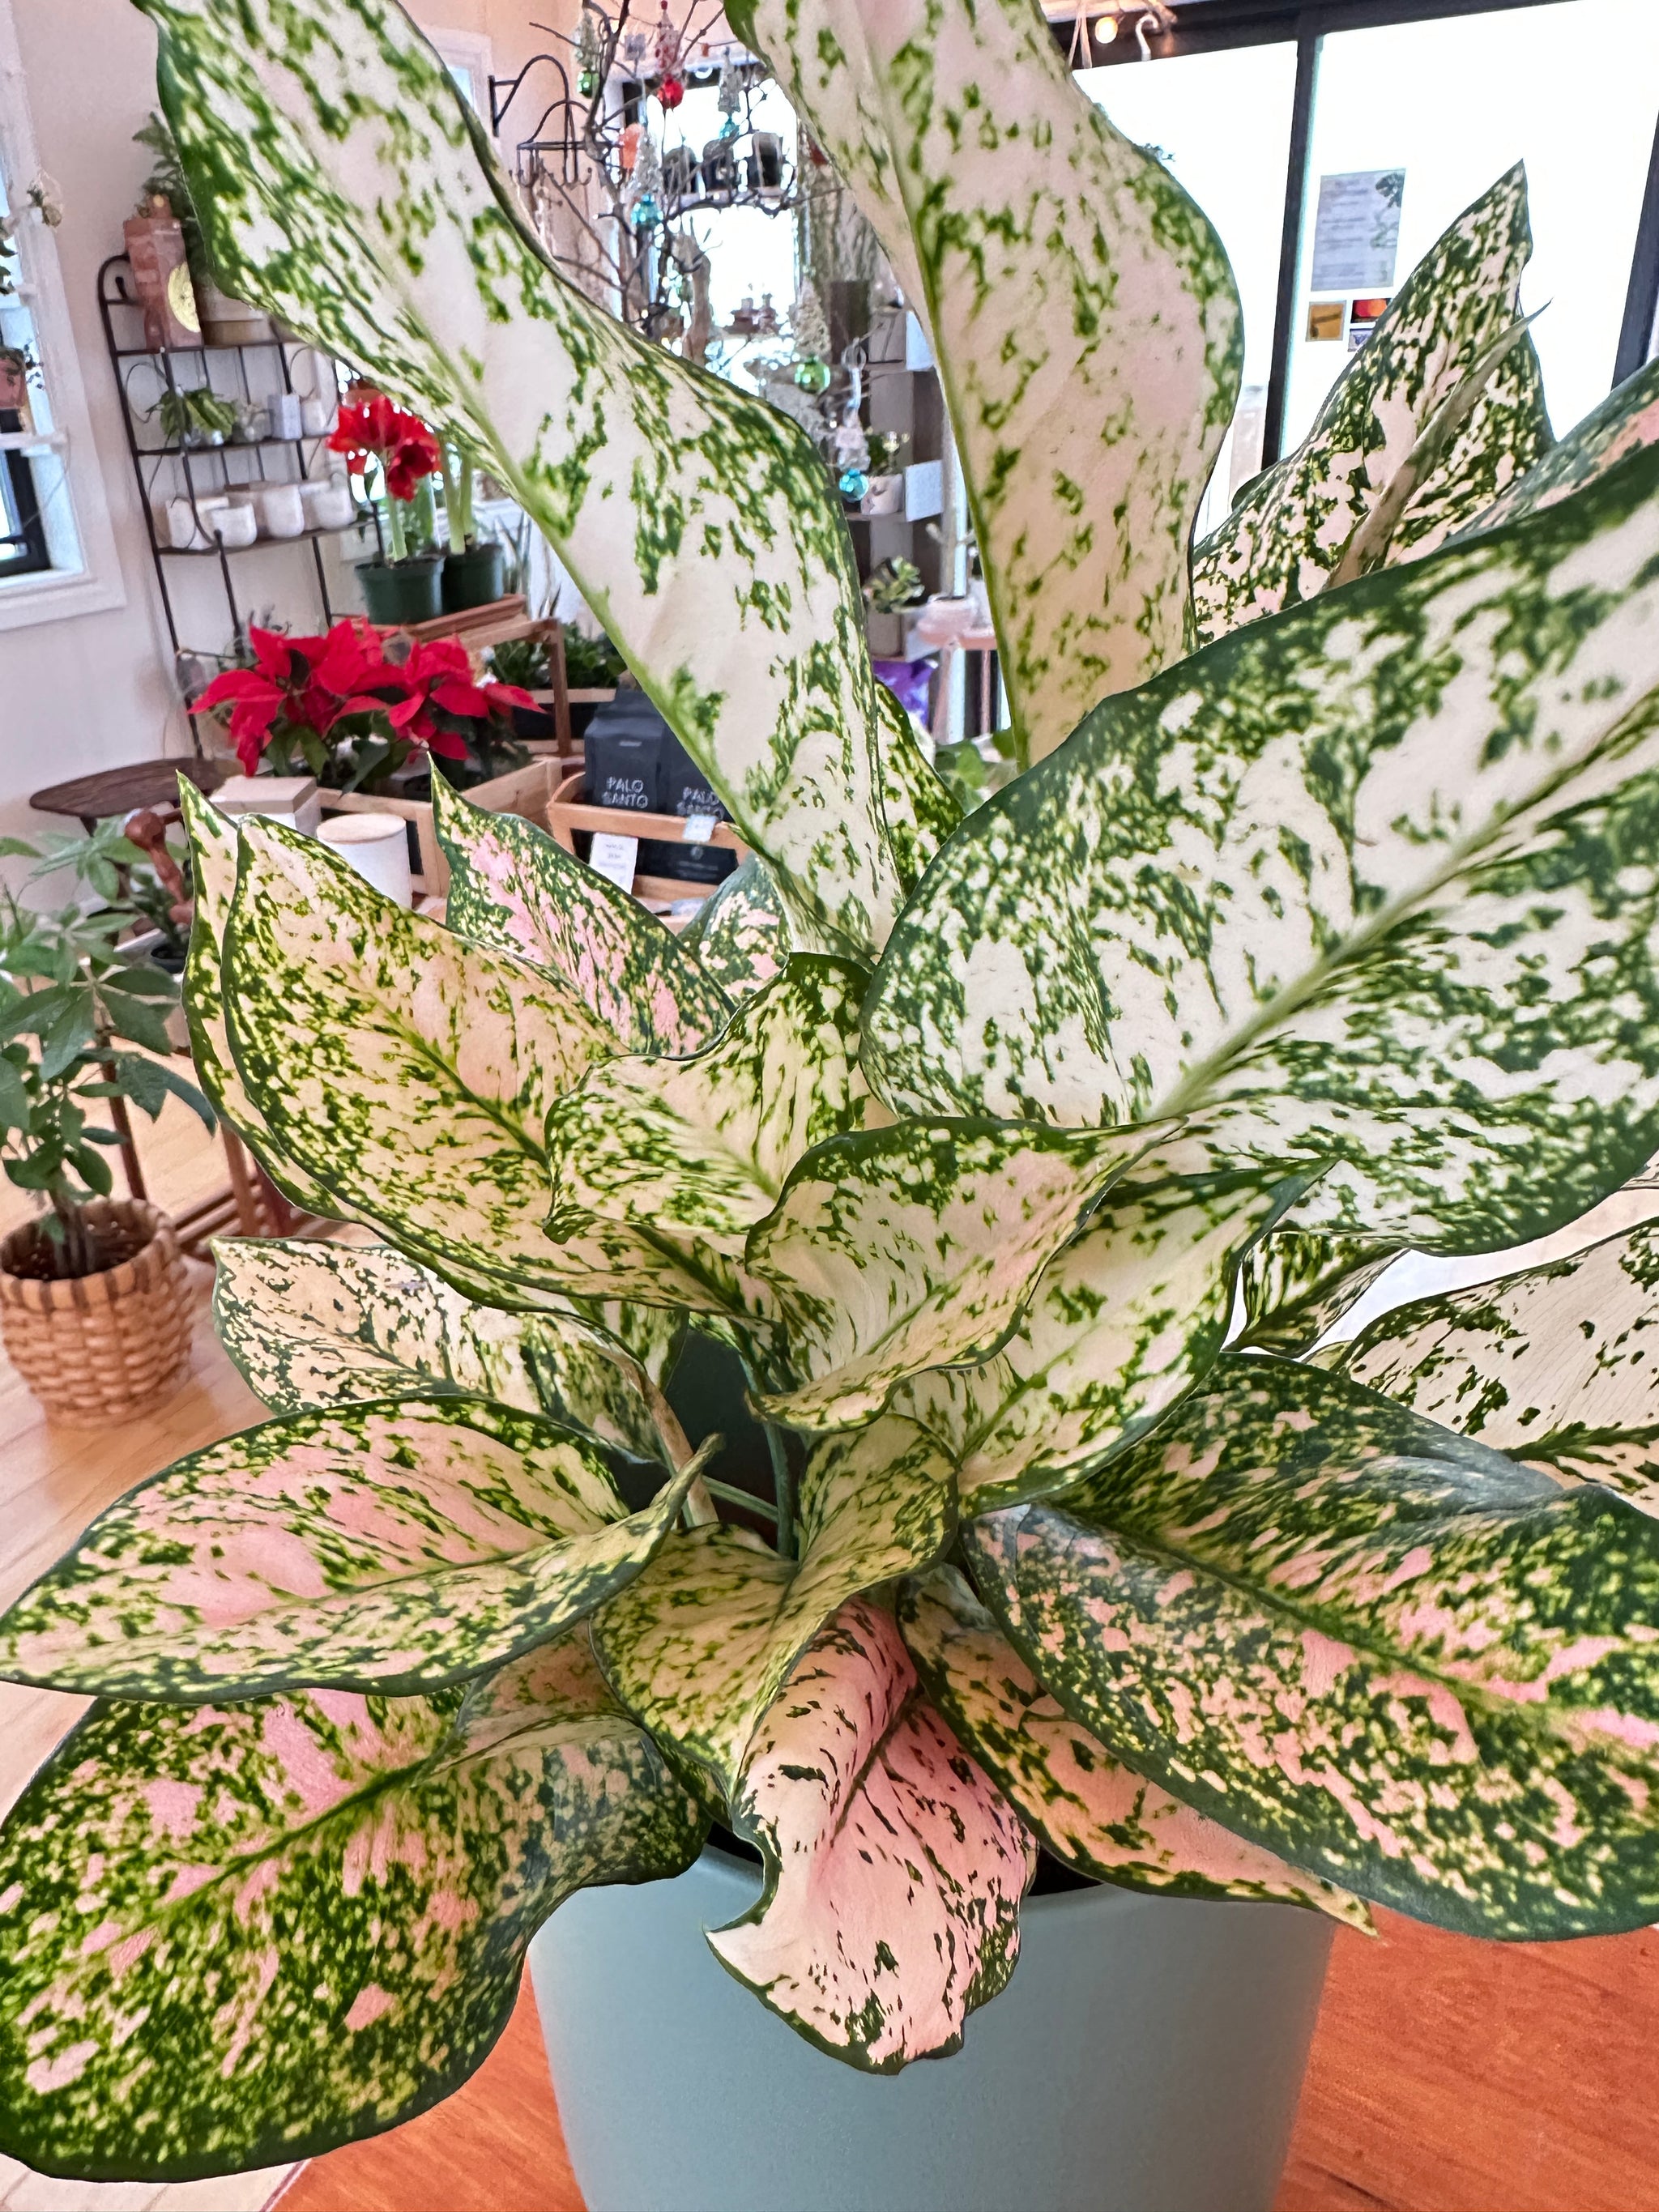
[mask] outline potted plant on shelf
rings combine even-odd
[[[129,1102],[155,1119],[169,1095],[185,1099],[212,1129],[213,1114],[198,1090],[172,1069],[166,1016],[179,997],[177,981],[121,943],[143,921],[129,890],[132,875],[148,872],[148,858],[109,820],[89,838],[0,839],[0,855],[33,860],[34,880],[72,872],[82,897],[51,913],[26,907],[9,889],[0,893],[0,1150],[9,1184],[37,1199],[43,1211],[0,1240],[0,1332],[9,1359],[51,1419],[79,1426],[113,1426],[163,1399],[181,1382],[188,1363],[192,1318],[190,1282],[170,1223],[148,1202],[114,1197],[109,1149],[121,1143]]]
[[[186,389],[170,388],[160,395],[156,415],[165,439],[173,447],[182,449],[221,447],[237,431],[240,418],[237,403],[203,386]]]
[[[389,552],[357,566],[357,572],[370,620],[386,625],[415,624],[437,617],[441,611],[441,576],[444,556],[435,550],[430,523],[430,478],[442,469],[442,454],[436,439],[418,416],[396,407],[381,392],[361,385],[352,387],[340,406],[337,422],[328,440],[329,449],[345,455],[353,474],[366,475],[371,462],[376,463],[383,483]],[[416,534],[416,501],[425,501],[428,527]]]
[[[477,538],[475,507],[475,463],[470,449],[453,443],[441,447],[442,473],[448,543],[442,569],[441,601],[445,613],[494,604],[503,596],[505,549],[500,539]]]
[[[141,216],[148,215],[158,202],[165,202],[181,227],[186,261],[202,337],[206,344],[219,346],[256,345],[271,341],[274,332],[270,319],[245,301],[231,296],[216,281],[202,228],[171,129],[163,115],[153,111],[132,141],[152,156],[152,167],[141,189],[138,208]]]
[[[626,332],[547,264],[437,56],[402,13],[289,0],[144,0],[162,30],[169,107],[238,283],[475,439],[597,603],[625,659],[718,792],[753,855],[679,938],[533,830],[435,790],[453,870],[445,926],[389,906],[309,840],[254,820],[237,837],[191,793],[198,894],[188,991],[203,1080],[286,1191],[384,1242],[225,1249],[218,1324],[272,1419],[143,1485],[0,1621],[0,1672],[101,1699],[21,1796],[0,1838],[0,2149],[55,2172],[169,2179],[309,2154],[429,2107],[489,2051],[531,1954],[571,2157],[591,2211],[1010,2203],[1144,2211],[1272,2202],[1334,1923],[1364,1928],[1376,1905],[1495,1940],[1616,1932],[1659,1918],[1659,1416],[1643,1359],[1659,1267],[1642,1231],[1468,1308],[1386,1316],[1345,1362],[1312,1347],[1399,1250],[1495,1255],[1580,1218],[1659,1148],[1659,1006],[1652,854],[1659,747],[1659,368],[1553,449],[1516,294],[1527,250],[1524,179],[1501,179],[1404,286],[1301,450],[1263,476],[1188,565],[1192,520],[1237,396],[1240,307],[1219,243],[1162,167],[1095,113],[1027,0],[915,9],[884,0],[730,0],[732,33],[769,59],[866,208],[945,373],[1024,774],[963,822],[871,672],[841,507],[815,452],[779,413]],[[687,1359],[736,1363],[775,1474],[763,1507],[686,1404]]]

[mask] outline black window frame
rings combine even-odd
[[[1310,189],[1312,129],[1322,40],[1340,33],[1478,15],[1510,13],[1555,0],[1174,0],[1179,14],[1173,30],[1145,33],[1151,61],[1267,44],[1291,44],[1296,48],[1296,66],[1272,358],[1266,406],[1263,465],[1276,462],[1283,453],[1296,300]],[[1659,130],[1656,127],[1610,390],[1636,373],[1650,358],[1659,318]],[[1119,35],[1104,46],[1095,41],[1094,27],[1101,15],[1114,13],[1114,0],[1089,9],[1086,47],[1074,64],[1079,69],[1142,65],[1132,9],[1126,9]],[[1075,16],[1069,13],[1052,24],[1060,49],[1069,57],[1076,33]]]
[[[51,572],[53,566],[46,538],[34,469],[27,454],[9,449],[0,454],[5,481],[0,488],[0,584],[19,576]],[[0,410],[0,434],[20,432],[24,427],[20,410]]]

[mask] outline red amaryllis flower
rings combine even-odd
[[[418,483],[442,468],[442,456],[436,437],[417,416],[399,409],[382,392],[359,386],[341,406],[337,426],[329,441],[330,449],[347,455],[350,467],[361,475],[371,454],[382,460],[390,496],[405,501],[412,497]]]

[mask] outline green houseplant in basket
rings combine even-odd
[[[870,669],[846,529],[817,456],[784,418],[613,322],[553,273],[444,66],[389,0],[143,0],[161,33],[161,86],[216,260],[237,288],[482,454],[545,532],[755,852],[680,939],[526,825],[437,793],[453,872],[446,927],[386,906],[324,849],[264,822],[232,830],[191,796],[198,901],[187,998],[204,1083],[297,1202],[375,1230],[375,1246],[227,1246],[218,1323],[272,1419],[172,1468],[118,1504],[0,1622],[0,1667],[100,1701],[18,1802],[0,1843],[0,2148],[53,2172],[175,2177],[297,2156],[396,2124],[465,2079],[502,2026],[532,1936],[572,1891],[704,1875],[711,1821],[761,1863],[699,1960],[772,2040],[708,2076],[696,1996],[678,2051],[630,2079],[609,2149],[560,2096],[592,2206],[1009,2203],[1069,2205],[1196,2203],[1268,2199],[1329,1926],[1383,1905],[1498,1940],[1615,1932],[1659,1917],[1657,1407],[1632,1347],[1656,1317],[1643,1233],[1484,1297],[1385,1319],[1334,1362],[1316,1344],[1394,1253],[1497,1254],[1576,1220],[1659,1148],[1659,468],[1650,376],[1555,445],[1516,295],[1528,249],[1524,178],[1502,178],[1426,258],[1313,430],[1194,553],[1191,526],[1237,391],[1239,307],[1214,234],[1165,173],[1078,94],[1030,0],[757,0],[732,8],[873,221],[942,368],[1026,771],[962,823]],[[773,1449],[775,1493],[762,1515],[671,1403],[686,1340],[734,1360]],[[1095,2063],[1073,2016],[1020,2011],[1047,1911],[1169,2081]],[[1250,1989],[1295,1962],[1257,2018],[1203,1978],[1212,1954]],[[803,2171],[819,2114],[858,2094],[847,2129]],[[1040,1857],[1098,1888],[1028,1900]],[[1234,2043],[1198,2059],[1211,2001],[1234,2007]],[[676,2186],[614,2161],[657,2140]],[[1140,2161],[1102,2165],[1099,2112]]]

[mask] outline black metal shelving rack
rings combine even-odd
[[[245,636],[246,612],[237,595],[231,563],[246,555],[304,546],[309,550],[325,627],[334,620],[320,540],[371,531],[374,549],[380,546],[379,515],[371,507],[343,529],[309,529],[290,538],[262,538],[246,548],[214,543],[185,549],[161,543],[156,529],[154,503],[162,495],[187,497],[201,537],[209,537],[198,501],[224,490],[255,483],[302,481],[326,441],[327,433],[191,447],[159,435],[161,398],[205,387],[230,398],[260,404],[294,390],[289,343],[277,337],[246,343],[153,350],[143,343],[143,316],[125,255],[114,256],[104,262],[97,276],[100,312],[122,406],[122,417],[168,633],[185,696],[194,688],[186,670],[192,660],[216,665],[220,648],[188,646],[181,636],[168,571],[172,561],[217,561],[232,633]],[[276,375],[257,386],[249,374],[249,356],[262,356]],[[154,391],[146,401],[134,392],[140,378]],[[232,474],[233,463],[246,473]]]

